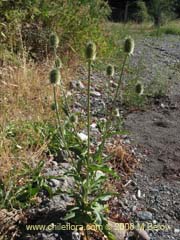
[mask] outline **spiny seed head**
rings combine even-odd
[[[58,68],[62,68],[62,62],[60,58],[58,56],[55,60],[55,67]]]
[[[89,41],[86,46],[85,53],[85,57],[86,55],[87,60],[95,60],[96,56],[96,47],[95,43],[94,43],[91,41]]]
[[[52,33],[50,36],[49,43],[50,41],[50,47],[55,48],[57,48],[59,44],[59,39],[57,35],[58,34]]]
[[[78,116],[73,114],[70,116],[70,121],[73,123],[77,123],[78,119]]]
[[[57,104],[53,103],[51,105],[51,110],[54,111],[56,110],[56,105]]]
[[[50,83],[52,84],[56,84],[60,82],[61,78],[61,76],[59,70],[55,68],[56,69],[51,70],[50,75],[49,79],[50,77]]]
[[[134,41],[131,37],[127,37],[125,40],[124,45],[124,52],[128,54],[128,55],[132,55],[134,51],[134,45],[135,47]]]
[[[135,87],[135,90],[138,95],[142,95],[144,90],[142,83],[138,82]]]
[[[118,107],[117,109],[116,107],[115,112],[116,117],[120,117],[120,113]]]
[[[114,66],[110,64],[110,65],[107,66],[106,71],[107,76],[112,76],[110,77],[114,76],[114,71],[115,73]]]

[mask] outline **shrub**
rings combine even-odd
[[[99,26],[109,13],[108,5],[102,0],[81,1],[75,0],[68,1],[68,0],[37,1],[29,0],[27,1],[21,0],[19,1],[1,1],[0,5],[1,9],[0,20],[1,21],[0,28],[1,35],[3,36],[0,41],[10,51],[21,53],[25,49],[29,54],[29,55],[35,59],[40,56],[44,56],[47,52],[48,44],[47,40],[49,35],[52,30],[57,32],[60,38],[61,51],[79,52],[84,42],[91,38],[95,39],[98,44],[102,39],[102,33]]]
[[[136,13],[134,15],[135,20],[139,23],[145,22],[149,20],[150,18],[148,12],[147,7],[145,2],[141,0],[138,0],[136,4]]]
[[[173,14],[173,6],[174,0],[152,0],[151,3],[150,9],[150,13],[153,18],[154,21],[154,25],[158,27],[170,18],[172,18]]]

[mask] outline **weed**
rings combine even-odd
[[[44,161],[40,161],[35,167],[31,167],[27,164],[24,162],[23,164],[24,166],[20,174],[16,175],[14,171],[10,174],[9,180],[5,183],[4,184],[1,180],[0,187],[0,208],[4,208],[8,209],[17,208],[15,209],[22,208],[26,208],[30,206],[31,204],[38,203],[38,201],[37,197],[39,192],[43,190],[49,191],[47,192],[51,195],[51,190],[47,183],[46,178],[41,175],[42,170],[44,165]]]
[[[108,236],[109,239],[114,239],[112,235],[107,228],[107,220],[106,211],[107,207],[105,203],[116,193],[109,192],[101,193],[102,186],[108,181],[108,176],[111,175],[117,177],[115,173],[108,165],[105,158],[103,156],[103,151],[106,140],[114,134],[118,134],[120,129],[116,130],[116,125],[112,124],[113,120],[121,117],[116,113],[116,102],[120,94],[122,97],[122,80],[126,63],[128,57],[133,54],[134,48],[134,41],[131,37],[125,38],[124,47],[124,58],[117,86],[110,109],[106,109],[106,120],[103,127],[101,125],[101,144],[92,152],[91,145],[91,140],[92,138],[90,130],[91,120],[91,103],[90,98],[91,78],[93,62],[96,60],[96,44],[90,41],[86,44],[85,55],[88,67],[87,84],[87,136],[78,133],[75,119],[72,115],[66,98],[66,94],[62,94],[62,103],[61,107],[65,113],[64,117],[60,113],[60,109],[58,106],[56,92],[58,89],[62,92],[62,80],[60,77],[60,69],[54,68],[50,73],[50,82],[52,86],[54,95],[54,102],[53,104],[57,121],[57,129],[59,133],[59,149],[67,152],[67,156],[73,167],[64,174],[73,177],[74,181],[74,187],[67,192],[74,198],[75,204],[68,206],[68,212],[63,220],[70,221],[73,223],[82,225],[95,224],[103,226],[103,233]],[[55,41],[50,40],[55,61],[57,57],[57,52],[58,42],[57,37],[54,36]],[[107,66],[107,77],[112,77],[114,73],[114,69],[112,65]],[[85,232],[87,239],[89,239],[87,230]],[[111,82],[109,78],[107,82]]]

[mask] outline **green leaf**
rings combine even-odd
[[[65,221],[66,221],[75,217],[76,213],[76,210],[79,210],[79,207],[75,207],[71,208],[63,219]]]
[[[105,173],[107,173],[115,177],[118,177],[117,173],[114,173],[116,172],[107,165],[103,165],[93,164],[89,167],[90,170],[94,172],[95,171],[101,171]]]
[[[107,134],[107,138],[110,138],[116,135],[127,135],[128,133],[128,131],[123,130],[119,130],[117,131],[112,131],[112,132]]]

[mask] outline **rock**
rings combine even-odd
[[[158,210],[156,208],[150,207],[146,209],[152,213],[158,213]]]
[[[140,199],[142,198],[141,192],[142,191],[138,189],[137,194],[137,198]]]
[[[82,133],[77,133],[78,137],[83,141],[87,141],[88,140],[88,136],[85,134],[81,132]]]
[[[92,129],[97,127],[97,124],[96,123],[92,123],[90,126]]]
[[[146,231],[144,230],[135,229],[134,231],[136,236],[136,239],[149,240],[150,240],[150,238]]]
[[[57,156],[54,157],[54,160],[59,163],[66,162],[68,157],[67,153],[65,151],[61,150],[60,150],[57,155]]]
[[[50,187],[55,188],[57,188],[61,186],[61,181],[60,181],[56,179],[50,179],[49,182]]]
[[[100,97],[101,95],[101,93],[97,91],[92,91],[91,94],[91,96],[96,97]]]
[[[158,223],[156,222],[158,221],[154,220],[151,222],[155,225]]]
[[[135,195],[132,195],[132,199],[135,201],[137,201],[137,199]]]
[[[118,226],[120,224],[109,220],[108,223],[108,227],[111,232],[112,232],[115,237],[116,240],[124,240],[127,234],[127,230],[120,230]]]
[[[133,206],[132,208],[132,212],[136,212],[137,208],[137,206]]]
[[[176,229],[175,227],[174,232],[175,234],[180,233],[180,229]]]
[[[138,212],[137,213],[137,217],[141,220],[145,221],[152,220],[153,216],[151,212],[145,211],[140,211]]]
[[[69,83],[69,88],[72,89],[77,89],[77,88],[82,90],[83,89],[85,88],[84,84],[80,81],[74,81],[76,80],[72,81]]]
[[[57,195],[53,196],[53,197],[48,204],[49,206],[50,211],[58,209],[60,211],[65,212],[68,204],[68,202],[63,200],[61,196],[60,195]]]
[[[110,81],[112,87],[115,88],[119,85],[115,82],[113,81],[112,81]]]
[[[165,108],[165,106],[162,102],[160,106],[161,108]]]
[[[76,85],[78,89],[82,89],[81,90],[85,88],[84,84],[80,81],[78,81]]]
[[[73,233],[72,231],[72,240],[81,240],[81,236],[78,232],[74,231]]]

